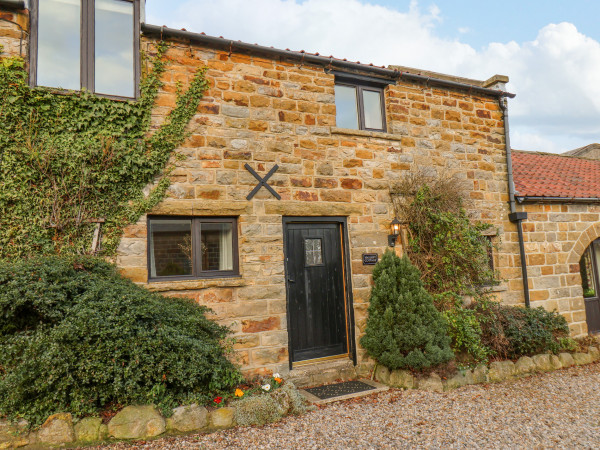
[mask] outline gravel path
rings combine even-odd
[[[235,448],[250,449],[297,449],[396,448],[415,447],[442,448],[600,448],[600,364],[593,364],[493,385],[475,385],[444,393],[391,390],[381,394],[329,405],[300,417],[289,417],[278,423],[258,428],[238,428],[212,434],[160,439],[155,441],[130,444],[118,444],[103,448],[118,449],[132,448],[149,449]]]

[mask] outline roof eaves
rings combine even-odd
[[[554,203],[558,202],[563,203],[600,203],[600,198],[596,197],[579,197],[541,196],[528,196],[526,195],[522,196],[516,195],[515,197],[519,203],[529,203],[550,202]]]
[[[302,51],[285,50],[217,37],[207,35],[203,33],[197,33],[160,26],[145,24],[141,24],[142,32],[163,37],[181,38],[196,42],[230,50],[241,50],[259,54],[282,57],[322,66],[332,69],[338,68],[363,72],[390,79],[405,79],[448,88],[459,89],[495,97],[505,97],[514,98],[515,94],[509,93],[504,91],[427,76],[410,73],[371,64],[368,65],[336,58],[323,56]]]

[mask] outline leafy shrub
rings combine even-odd
[[[472,221],[464,207],[468,197],[460,181],[454,178],[433,176],[417,171],[409,174],[402,180],[390,189],[396,215],[408,223],[409,241],[407,251],[410,259],[420,271],[425,288],[433,295],[436,306],[443,310],[452,308],[456,295],[473,295],[478,297],[485,293],[491,285],[496,284],[495,275],[489,264],[490,241],[481,234],[492,225]]]
[[[480,318],[475,310],[463,307],[459,300],[453,308],[442,313],[448,323],[448,333],[451,339],[451,346],[455,353],[462,353],[476,363],[487,362],[491,350],[483,343],[482,338],[483,331],[480,322]]]
[[[527,356],[547,352],[557,353],[561,350],[572,348],[572,341],[569,337],[569,329],[565,318],[555,311],[549,312],[541,307],[531,309],[504,305],[494,302],[482,302],[473,306],[482,323],[482,341],[497,357],[514,359],[523,356]]]
[[[418,269],[405,257],[400,258],[388,250],[373,270],[374,286],[371,292],[366,331],[360,343],[377,362],[391,369],[407,368],[422,369],[449,361],[453,356],[448,335],[446,334],[447,326],[442,315],[436,310],[431,296],[423,287]]]
[[[121,277],[113,266],[100,260],[88,258],[65,259],[54,256],[10,263],[0,261],[0,413],[13,418],[23,417],[37,424],[50,414],[60,411],[68,411],[79,417],[111,404],[154,403],[165,408],[184,401],[203,401],[241,381],[240,373],[225,356],[220,343],[227,335],[228,329],[205,318],[206,309],[186,299],[167,298],[144,289]]]

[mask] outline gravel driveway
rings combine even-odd
[[[410,391],[391,390],[381,394],[329,405],[300,417],[289,417],[278,423],[258,428],[239,428],[211,434],[162,439],[150,442],[139,442],[132,445],[118,444],[106,448],[116,449],[133,448],[156,449],[177,448],[231,448],[254,449],[271,448],[318,449],[431,447],[439,448],[600,448],[600,364],[593,364],[498,384],[470,386],[446,393],[433,393],[414,390]]]

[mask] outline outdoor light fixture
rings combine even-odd
[[[400,233],[401,227],[401,223],[396,217],[392,220],[391,225],[391,233],[388,237],[388,245],[391,247],[395,247],[396,241]]]

